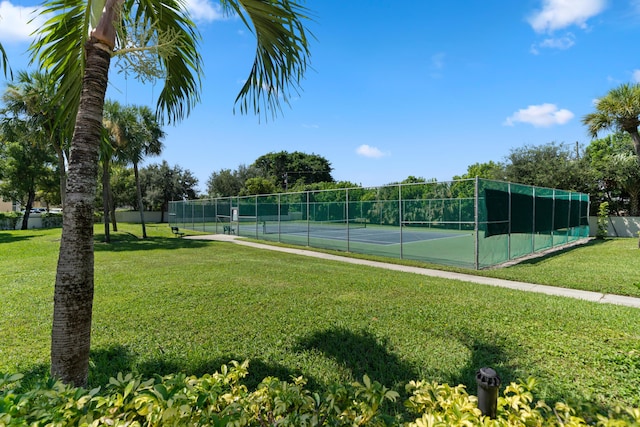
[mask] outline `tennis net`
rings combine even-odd
[[[359,229],[366,228],[366,221],[363,219],[353,219],[349,220],[334,220],[320,221],[302,220],[292,221],[288,220],[272,221],[262,221],[262,229],[264,234],[289,234],[315,232],[321,233],[338,231],[342,232],[348,229]]]

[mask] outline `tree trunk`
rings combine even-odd
[[[103,213],[104,231],[105,235],[104,240],[106,243],[110,243],[110,230],[109,226],[110,222],[110,215],[109,180],[109,161],[105,158],[102,163],[103,165],[102,181],[103,191]]]
[[[64,208],[63,227],[54,294],[54,312],[51,345],[51,375],[75,386],[86,386],[88,377],[94,280],[93,213],[98,174],[98,161],[104,99],[107,86],[111,48],[91,37],[85,46],[86,66],[83,78],[83,88],[72,141],[69,160],[66,201]]]
[[[630,216],[638,216],[640,212],[640,189],[633,189],[629,191],[630,199],[630,213],[629,211]]]
[[[137,191],[138,207],[140,214],[141,224],[142,226],[143,238],[147,239],[146,228],[144,218],[144,210],[142,198],[142,194],[138,168],[137,162],[133,162],[134,170],[134,174],[136,183]]]
[[[634,147],[638,162],[640,163],[640,135],[638,132],[637,127],[635,131],[629,131],[629,133],[632,139]]]
[[[31,209],[33,205],[35,198],[35,190],[30,190],[27,197],[27,203],[25,207],[25,214],[24,212],[21,228],[21,230],[27,230],[28,228],[28,223]]]
[[[61,204],[63,208],[65,203],[66,181],[66,163],[63,149],[56,143],[52,143],[57,156],[59,172],[60,173],[60,177],[59,181],[60,185],[60,190]]]
[[[109,182],[109,204],[111,211],[111,216],[112,230],[115,232],[119,231],[118,230],[116,216],[116,211],[112,189]]]

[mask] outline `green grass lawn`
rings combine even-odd
[[[491,270],[485,273],[490,276],[514,280],[613,294],[640,297],[640,269],[637,264],[640,259],[640,249],[638,249],[638,240],[634,238],[617,238],[619,239],[592,240],[588,243],[535,259],[528,260],[507,268]]]
[[[303,374],[316,390],[333,380],[360,379],[363,374],[399,390],[407,380],[421,378],[455,384],[464,383],[475,393],[474,373],[482,366],[495,367],[505,383],[534,375],[542,384],[538,395],[551,401],[578,399],[609,408],[619,403],[640,405],[640,310],[452,281],[244,247],[232,243],[196,241],[173,237],[167,225],[148,226],[149,240],[139,240],[140,226],[122,224],[108,246],[96,234],[96,281],[90,377],[91,385],[103,384],[119,371],[135,371],[146,375],[182,372],[198,375],[213,371],[229,361],[250,359],[250,386],[269,374],[285,379]],[[0,231],[0,281],[3,290],[0,317],[0,373],[21,371],[31,378],[47,374],[54,281],[60,230]],[[517,280],[541,282],[539,278],[595,282],[626,267],[638,253],[634,251],[626,263],[626,240],[612,240],[568,251],[558,256],[483,274],[513,274]],[[582,265],[585,253],[594,259]],[[571,271],[573,265],[579,265],[580,274]],[[617,269],[606,264],[620,263]]]
[[[530,259],[511,266],[477,271],[475,270],[409,260],[402,260],[377,256],[349,253],[311,248],[306,249],[321,252],[326,252],[339,255],[456,272],[554,286],[627,296],[640,297],[640,268],[636,267],[640,256],[637,238],[617,238],[615,239],[591,240],[587,243],[559,250],[550,254]],[[266,242],[261,240],[253,240],[257,242],[281,246],[290,246],[290,245]]]

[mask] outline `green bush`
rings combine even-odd
[[[233,426],[393,426],[416,427],[459,425],[514,426],[582,426],[587,425],[630,426],[640,424],[640,409],[621,409],[605,416],[594,412],[584,416],[568,405],[558,402],[552,409],[542,401],[534,401],[535,381],[508,385],[499,399],[497,419],[484,418],[477,407],[477,398],[468,394],[464,387],[413,380],[405,387],[409,397],[404,405],[408,412],[406,421],[399,415],[390,413],[395,407],[386,403],[394,402],[400,395],[365,376],[362,382],[330,385],[322,395],[305,389],[305,380],[299,377],[287,382],[271,377],[266,378],[251,392],[240,382],[248,373],[248,363],[231,362],[230,366],[223,365],[219,372],[198,378],[179,374],[143,380],[130,374],[111,379],[104,390],[97,388],[89,391],[64,385],[53,380],[34,386],[28,391],[16,392],[22,375],[6,375],[0,379],[0,426],[19,426],[107,425],[114,426]]]
[[[18,221],[23,215],[19,212],[0,212],[0,230],[15,230]]]
[[[63,216],[62,213],[45,213],[41,215],[42,223],[42,228],[57,228],[62,227]]]
[[[598,211],[597,221],[597,225],[596,238],[602,239],[606,237],[608,233],[609,208],[609,202],[601,202]]]

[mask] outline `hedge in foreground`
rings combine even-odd
[[[536,381],[508,385],[499,399],[497,419],[493,420],[482,416],[477,406],[477,397],[468,394],[463,385],[455,386],[413,380],[405,387],[410,398],[404,403],[411,421],[402,420],[402,416],[388,413],[393,406],[384,404],[396,401],[399,395],[365,376],[362,383],[334,384],[322,395],[305,390],[305,381],[300,377],[287,382],[269,376],[251,392],[239,381],[247,375],[248,363],[232,362],[230,366],[223,365],[220,372],[198,378],[178,374],[145,380],[129,375],[112,378],[104,391],[73,388],[52,380],[23,393],[14,392],[22,375],[6,375],[0,379],[0,426],[56,426],[75,425],[98,426],[262,426],[395,426],[416,427],[460,425],[509,426],[580,426],[589,425],[612,426],[640,426],[640,409],[621,409],[607,415],[591,415],[584,419],[566,404],[558,403],[552,409],[542,401],[535,401],[532,392]]]

